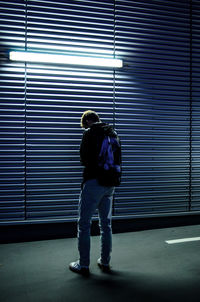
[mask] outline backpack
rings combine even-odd
[[[98,158],[98,174],[97,178],[100,185],[107,186],[119,186],[121,181],[121,147],[119,142],[117,138],[115,137],[105,136],[103,139],[101,146],[100,151]]]

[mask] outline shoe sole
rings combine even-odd
[[[90,271],[85,269],[77,270],[70,266],[69,265],[69,269],[73,272],[79,274],[79,275],[88,276],[90,275]]]
[[[104,272],[108,272],[107,273],[111,272],[111,268],[109,266],[105,266],[99,263],[97,263],[98,267]]]

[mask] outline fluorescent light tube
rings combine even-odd
[[[72,65],[93,66],[114,67],[116,67],[121,68],[123,65],[123,61],[119,59],[97,58],[93,57],[79,56],[61,55],[42,53],[27,52],[19,51],[10,51],[9,55],[9,59],[13,61],[33,62],[52,63],[67,64]]]

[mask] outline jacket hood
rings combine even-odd
[[[90,129],[91,132],[95,131],[94,132],[97,134],[101,135],[105,135],[109,136],[116,137],[117,135],[115,131],[112,126],[106,123],[99,122],[94,124],[93,124]]]

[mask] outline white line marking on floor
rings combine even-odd
[[[173,240],[166,240],[165,242],[169,244],[173,244],[186,242],[199,241],[200,241],[200,237],[192,237],[190,238],[177,239]]]

